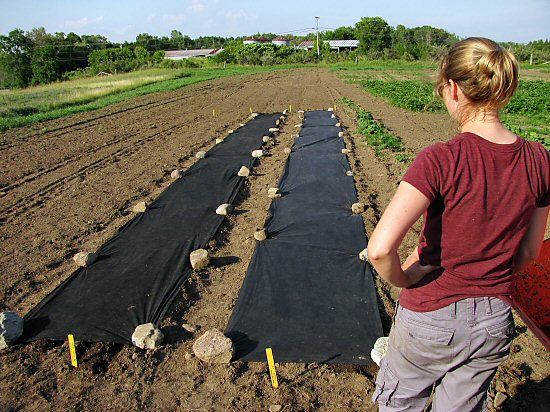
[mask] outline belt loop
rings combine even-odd
[[[491,315],[492,313],[491,303],[490,300],[492,298],[488,297],[484,297],[486,309],[486,315]]]
[[[450,316],[452,319],[456,319],[457,306],[457,302],[453,302],[450,306]]]

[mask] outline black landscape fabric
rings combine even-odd
[[[357,256],[368,245],[362,217],[351,212],[351,205],[358,201],[353,178],[345,173],[351,170],[346,156],[341,153],[345,142],[337,136],[341,129],[335,126],[337,120],[327,111],[314,111],[305,113],[304,125],[295,143],[279,185],[283,197],[273,201],[270,210],[270,217],[266,223],[268,239],[258,242],[235,307],[225,332],[235,342],[238,358],[249,361],[266,361],[265,348],[271,347],[276,362],[304,362],[366,364],[371,363],[370,352],[376,339],[383,335],[371,268]]]
[[[206,247],[225,218],[214,212],[219,205],[233,201],[243,181],[237,174],[241,166],[252,167],[255,160],[250,154],[262,145],[262,138],[280,117],[281,113],[259,116],[227,137],[224,142],[215,146],[207,152],[207,156],[190,167],[181,178],[173,182],[151,205],[148,211],[138,215],[122,228],[118,234],[100,248],[98,260],[90,266],[76,271],[37,306],[25,316],[24,334],[20,341],[30,341],[42,338],[64,341],[69,333],[74,334],[75,340],[131,343],[131,335],[139,324],[159,322],[191,272],[189,256],[193,250]]]

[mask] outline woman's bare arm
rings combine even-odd
[[[537,208],[532,217],[527,231],[514,258],[514,271],[517,272],[526,268],[531,262],[537,258],[540,252],[550,210],[550,206],[542,208]]]
[[[410,228],[427,209],[430,203],[427,197],[412,185],[406,182],[401,182],[397,191],[375,229],[368,243],[368,252],[369,260],[378,273],[382,278],[395,286],[402,287],[407,287],[416,283],[424,276],[438,267],[432,266],[422,266],[418,261],[414,263],[403,272],[398,255],[398,249],[403,239]]]

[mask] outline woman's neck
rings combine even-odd
[[[460,129],[461,133],[469,132],[477,135],[489,141],[499,144],[510,144],[516,142],[517,136],[511,132],[501,123],[498,112],[479,112],[462,123]]]

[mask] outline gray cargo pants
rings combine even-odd
[[[487,390],[499,364],[507,358],[514,330],[514,322],[509,304],[497,298],[481,297],[461,300],[441,309],[430,312],[414,312],[398,306],[393,327],[390,333],[387,355],[381,360],[373,401],[378,402],[380,411],[423,411],[429,399],[434,383],[435,387],[431,410],[435,412],[466,411],[475,411],[486,410]]]

